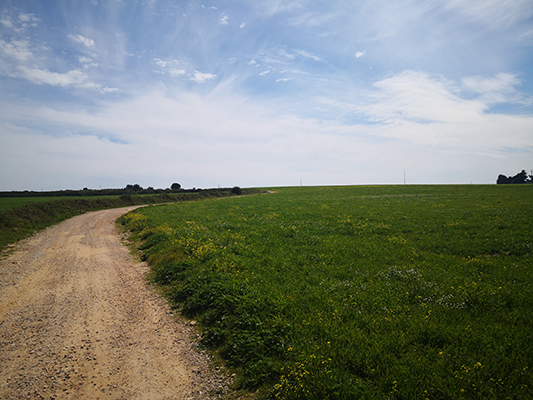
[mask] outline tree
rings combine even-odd
[[[512,178],[514,184],[522,184],[527,182],[527,178],[528,176],[525,170],[522,170],[521,172],[516,175]]]
[[[231,193],[237,195],[241,195],[242,193],[242,191],[240,187],[236,186],[231,189]]]
[[[508,177],[504,175],[500,174],[497,180],[497,184],[518,184],[533,183],[533,176],[528,176],[527,172],[523,169],[522,171],[514,176],[510,176]]]
[[[133,191],[135,192],[143,190],[143,188],[138,184],[133,184],[135,185],[128,184],[125,189],[127,191]]]
[[[497,182],[495,183],[500,184],[507,184],[512,183],[510,178],[502,174],[501,173],[498,177]]]
[[[179,190],[181,187],[182,186],[178,183],[172,183],[171,188],[171,190]]]

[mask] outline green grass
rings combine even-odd
[[[22,239],[42,229],[71,217],[90,211],[136,205],[143,205],[161,203],[171,203],[201,200],[207,198],[217,198],[235,195],[231,189],[207,189],[195,192],[167,193],[152,195],[136,195],[126,194],[119,196],[114,195],[100,196],[50,197],[12,198],[0,198],[0,204],[12,204],[7,208],[0,211],[0,252],[8,245]],[[242,189],[242,194],[251,194],[259,192],[259,189]]]
[[[84,200],[89,200],[107,198],[117,198],[120,196],[78,196],[52,197],[0,197],[0,211],[20,207],[27,204],[34,203],[38,203],[54,201],[63,200],[73,199]]]
[[[524,399],[533,397],[530,367],[533,360],[533,234],[533,186],[410,186],[274,188],[274,194],[151,207],[125,215],[120,221],[141,240],[140,246],[153,269],[151,279],[164,287],[173,303],[187,316],[201,320],[204,329],[202,343],[214,349],[238,372],[240,388],[258,391],[260,397],[291,399]]]

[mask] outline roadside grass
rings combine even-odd
[[[531,368],[533,360],[533,186],[469,186],[396,186],[276,188],[267,195],[149,207],[132,212],[118,219],[140,242],[140,249],[152,268],[151,280],[162,286],[176,308],[186,316],[200,320],[203,327],[202,344],[217,351],[238,374],[238,388],[257,391],[258,398],[305,399],[533,399]]]
[[[150,195],[136,195],[126,194],[119,196],[112,195],[105,196],[52,197],[0,198],[0,207],[10,204],[10,208],[0,209],[0,252],[9,244],[29,236],[35,232],[74,216],[90,211],[138,205],[144,205],[162,203],[170,203],[200,200],[207,198],[213,198],[233,196],[232,189],[207,189],[189,193],[177,193]],[[241,189],[242,194],[254,194],[260,190],[254,189]]]
[[[112,198],[117,198],[121,196],[89,196],[85,197],[81,196],[63,197],[0,197],[0,211],[7,210],[14,208],[20,207],[24,205],[37,202],[38,203],[54,201],[63,200],[69,200],[73,199],[80,200],[93,200],[105,198],[107,199]]]

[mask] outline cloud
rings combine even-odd
[[[77,69],[62,73],[52,72],[46,69],[30,68],[19,65],[17,77],[26,79],[38,85],[45,84],[53,86],[65,87],[66,88],[71,87],[81,89],[99,90],[102,93],[109,93],[118,91],[120,89],[106,87],[102,88],[102,85],[89,81],[88,75],[83,71]]]
[[[76,35],[68,34],[67,36],[72,40],[78,43],[82,44],[87,47],[94,47],[95,43],[94,40],[87,38],[86,38],[81,35]]]
[[[100,90],[104,93],[112,93],[117,92],[120,90],[117,88],[113,88],[105,87]]]
[[[207,73],[203,73],[196,71],[194,71],[193,77],[189,79],[198,83],[204,83],[208,81],[216,78],[216,75],[214,74]]]
[[[533,128],[533,117],[513,116],[488,112],[494,99],[486,96],[487,91],[492,94],[491,90],[505,88],[516,84],[513,77],[504,77],[463,79],[471,86],[477,88],[480,96],[474,98],[466,93],[463,85],[440,76],[418,71],[406,71],[375,82],[372,89],[358,94],[356,101],[344,103],[337,100],[325,101],[348,114],[365,118],[372,123],[367,126],[367,130],[381,137],[393,138],[418,146],[440,146],[444,148],[489,154],[494,154],[505,147],[523,148],[530,147],[532,142],[530,133]]]
[[[72,70],[66,73],[57,73],[46,70],[33,68],[29,68],[21,66],[19,69],[22,77],[36,84],[46,84],[63,87],[70,86],[74,86],[78,87],[82,85],[87,85],[88,77],[83,71],[77,70]]]
[[[362,52],[360,51],[356,52],[355,55],[356,58],[360,58],[364,56],[366,54],[366,50],[362,51]]]
[[[160,74],[168,74],[173,77],[177,77],[185,75],[188,72],[186,71],[191,69],[189,65],[188,66],[186,62],[177,60],[164,60],[157,58],[154,59],[155,64],[161,68]]]
[[[155,58],[154,60],[156,64],[157,65],[161,67],[161,68],[165,68],[166,67],[168,63],[167,62],[162,60],[158,58]]]
[[[308,52],[303,50],[295,50],[294,52],[299,55],[303,57],[312,59],[316,61],[323,61],[323,59],[322,58]]]
[[[458,11],[468,18],[472,20],[484,23],[488,28],[498,30],[515,25],[520,22],[525,21],[533,17],[533,3],[529,0],[511,0],[503,2],[499,0],[448,0],[446,6],[447,8]]]
[[[10,18],[8,15],[4,15],[4,17],[0,19],[0,23],[6,27],[13,29],[16,33],[20,34],[25,32],[28,27],[37,27],[37,22],[41,20],[33,15],[35,14],[29,14],[19,13],[18,18],[14,17]]]
[[[169,74],[174,77],[180,76],[185,74],[186,72],[185,70],[181,69],[174,69],[174,68],[169,70]]]
[[[263,76],[266,75],[272,71],[270,70],[266,70],[264,71],[260,73],[259,72],[259,76]]]
[[[5,26],[11,28],[15,27],[14,26],[11,20],[4,18],[0,20],[0,23]]]
[[[493,104],[513,102],[529,104],[531,99],[527,100],[519,92],[516,88],[516,86],[520,85],[520,81],[515,74],[505,73],[500,73],[495,76],[489,78],[477,76],[464,78],[462,81],[464,88],[480,95],[479,99],[487,104]]]
[[[219,24],[224,25],[228,25],[229,21],[228,23],[229,17],[227,15],[223,14],[221,14],[219,20]]]
[[[31,58],[33,54],[29,49],[29,45],[28,41],[24,40],[14,40],[10,42],[6,42],[0,39],[0,51],[1,51],[8,56],[12,57],[20,61],[25,61]]]
[[[407,121],[419,123],[452,122],[456,123],[469,121],[476,118],[486,109],[486,105],[479,101],[473,100],[465,100],[459,97],[459,89],[456,84],[439,76],[417,71],[405,71],[399,74],[383,79],[373,84],[374,90],[367,93],[369,104],[358,108],[373,121],[387,123],[395,123],[399,121]]]
[[[32,23],[31,25],[35,27],[36,26],[35,22],[37,22],[41,20],[33,15],[35,14],[30,14],[20,13],[19,16],[19,20],[25,23],[31,22]]]
[[[91,58],[83,56],[79,56],[81,57],[78,57],[78,61],[82,64],[84,68],[97,67],[99,66],[99,64],[94,62]]]
[[[247,23],[243,22],[239,25],[239,29],[240,27],[241,29],[245,27],[247,25],[245,24]]]
[[[407,170],[409,182],[465,182],[448,176],[462,176],[475,159],[499,166],[503,151],[532,148],[533,118],[485,113],[486,105],[475,99],[464,99],[462,84],[423,72],[405,71],[378,81],[366,92],[359,91],[351,103],[335,102],[330,105],[373,120],[372,124],[361,122],[351,123],[300,117],[287,111],[266,107],[241,94],[226,81],[205,95],[179,90],[163,90],[147,92],[128,98],[102,102],[86,111],[79,107],[54,109],[50,106],[35,108],[0,104],[0,120],[11,124],[0,129],[7,146],[0,149],[0,159],[11,154],[31,162],[33,170],[43,175],[57,172],[66,161],[70,170],[59,174],[63,182],[83,173],[84,179],[100,179],[108,175],[124,185],[130,177],[145,186],[166,187],[174,180],[176,171],[183,171],[182,186],[213,187],[219,184],[247,186],[288,185],[303,179],[306,184],[390,183],[395,181],[388,172],[394,166],[401,171]],[[19,120],[35,121],[40,130],[19,132],[14,128]],[[513,157],[525,161],[531,153],[513,153]],[[219,156],[232,153],[242,155],[237,159]],[[141,169],[136,161],[141,158],[145,160]],[[98,183],[114,188],[116,183]],[[497,176],[490,170],[489,181]],[[404,175],[400,173],[396,181],[401,182]],[[26,146],[17,146],[21,140]]]

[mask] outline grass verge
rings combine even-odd
[[[47,198],[45,202],[43,198],[23,198],[24,204],[16,207],[0,210],[0,252],[9,244],[13,243],[49,226],[69,218],[89,211],[138,205],[190,201],[216,197],[224,197],[233,195],[230,189],[208,189],[192,193],[165,194],[155,195],[133,195],[127,194],[120,196],[112,196],[93,198],[75,198],[63,199]],[[242,189],[242,194],[252,194],[259,191],[255,189]],[[17,199],[7,199],[13,202]]]

